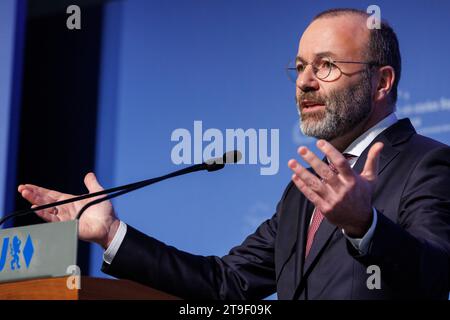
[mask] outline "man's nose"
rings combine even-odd
[[[315,91],[319,89],[319,83],[313,71],[313,67],[311,65],[307,65],[303,72],[298,75],[296,82],[297,87],[304,92]]]

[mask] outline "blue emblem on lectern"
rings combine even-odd
[[[12,259],[11,260],[10,264],[11,270],[19,269],[21,268],[19,258],[20,258],[19,255],[21,251],[20,249],[21,241],[17,236],[14,236],[10,247],[10,254]]]
[[[28,234],[25,244],[22,249],[22,240],[16,235],[12,237],[12,240],[8,237],[3,238],[1,248],[0,255],[0,272],[2,272],[7,264],[7,260],[9,260],[9,265],[11,270],[17,270],[21,268],[21,254],[25,262],[26,268],[28,268],[31,262],[34,252],[34,248],[31,236]]]

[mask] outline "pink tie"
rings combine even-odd
[[[313,214],[313,217],[310,225],[308,230],[306,247],[305,254],[305,258],[307,257],[310,251],[316,233],[319,228],[320,225],[324,218],[324,217],[320,210],[316,208]],[[355,157],[355,156],[350,154],[344,153],[346,154],[343,154],[346,159],[349,160]],[[331,163],[330,162],[329,167],[334,171],[336,170],[333,164]]]

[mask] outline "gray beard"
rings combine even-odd
[[[371,88],[369,75],[365,74],[359,83],[353,86],[340,91],[332,91],[329,96],[324,98],[325,104],[325,110],[312,114],[302,114],[297,99],[297,105],[300,117],[300,129],[304,135],[326,140],[330,141],[349,132],[369,116],[372,108],[371,97]]]

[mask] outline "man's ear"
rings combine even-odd
[[[395,78],[395,71],[393,67],[389,66],[384,66],[378,69],[378,73],[375,96],[375,101],[382,101],[382,100],[387,98],[394,84]]]

